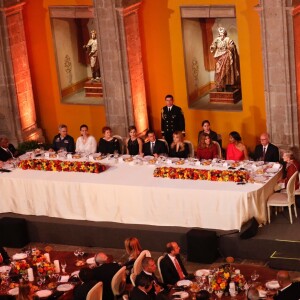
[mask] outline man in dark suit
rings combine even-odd
[[[296,300],[300,299],[300,282],[294,282],[293,284],[287,271],[279,271],[277,274],[277,279],[280,286],[280,289],[277,294],[272,298],[275,300]]]
[[[93,269],[93,279],[99,282],[99,281],[103,282],[103,299],[108,300],[114,300],[114,296],[111,287],[111,282],[113,277],[121,267],[120,266],[119,264],[112,262],[112,259],[108,257],[105,253],[99,252],[101,253],[96,254],[95,258],[95,262],[97,266],[97,267]]]
[[[185,133],[185,122],[184,115],[181,108],[173,104],[174,100],[172,95],[166,95],[165,98],[166,106],[163,107],[161,113],[161,132],[163,137],[165,138],[169,145],[173,142],[173,133],[176,131],[181,131],[184,135]]]
[[[165,142],[161,141],[156,139],[154,131],[150,130],[148,130],[147,133],[148,142],[144,143],[143,148],[143,152],[145,156],[154,155],[152,156],[158,157],[159,154],[167,154],[168,152],[167,146],[166,146]]]
[[[1,136],[0,139],[0,161],[1,161],[5,162],[18,156],[18,153],[14,146],[11,144],[9,144],[9,141],[7,137],[5,136]]]
[[[8,254],[5,249],[1,246],[0,247],[0,264],[2,264],[3,263],[8,265],[9,263],[10,265],[10,258]]]
[[[148,293],[150,295],[151,299],[155,299],[156,295],[160,293],[165,292],[167,295],[168,290],[168,286],[163,283],[159,281],[155,274],[156,268],[156,264],[153,258],[149,257],[145,257],[142,261],[142,267],[143,269],[139,275],[138,274],[135,281],[137,284],[142,277],[146,277],[147,278],[154,283],[152,287]]]
[[[186,278],[190,278],[193,276],[188,274],[182,262],[180,255],[180,248],[176,242],[169,242],[166,246],[166,251],[167,253],[161,261],[160,263],[160,267],[164,283],[167,284],[173,285],[178,281]]]
[[[97,285],[97,281],[93,279],[93,270],[89,268],[82,268],[79,273],[79,277],[82,282],[82,284],[76,287],[73,294],[74,300],[85,300],[88,293],[94,286],[96,283]]]
[[[64,149],[68,152],[74,152],[75,150],[75,145],[73,137],[72,138],[69,134],[68,136],[68,129],[66,125],[62,124],[60,125],[59,126],[59,134],[56,135],[53,140],[52,147],[54,151],[58,151],[62,149]]]
[[[254,159],[269,162],[279,162],[279,151],[278,147],[274,145],[269,142],[269,135],[268,133],[265,133],[261,134],[260,139],[261,144],[256,146],[254,154]]]

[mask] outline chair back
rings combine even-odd
[[[164,282],[164,280],[162,274],[160,265],[161,261],[164,257],[165,256],[160,256],[157,261],[157,265],[159,274],[162,282]]]
[[[184,140],[184,143],[186,143],[188,147],[189,151],[189,157],[192,157],[193,158],[195,153],[194,152],[194,147],[191,141],[188,140]]]
[[[102,282],[98,282],[97,284],[93,286],[93,287],[88,293],[86,297],[86,300],[102,300],[103,294],[103,284]]]
[[[130,280],[133,286],[135,286],[135,284],[136,274],[132,273],[130,275]]]
[[[298,172],[295,172],[288,181],[286,190],[288,195],[288,202],[290,203],[294,203],[295,201],[295,187],[296,179],[298,175]]]
[[[151,257],[151,253],[147,250],[143,250],[136,259],[133,266],[133,272],[131,272],[137,276],[142,270],[142,261],[144,257]]]
[[[169,152],[169,146],[166,140],[164,139],[157,139],[160,141],[164,142],[166,146],[167,152],[166,154],[170,153]]]
[[[222,157],[222,151],[220,145],[217,141],[211,141],[217,146],[218,150],[218,155],[221,160]]]
[[[112,293],[113,291],[114,296],[117,296],[123,293],[125,289],[126,285],[126,266],[123,266],[113,277],[111,283]]]
[[[119,154],[124,154],[124,149],[125,145],[123,137],[122,137],[119,135],[113,135],[113,138],[116,138],[118,140],[120,148],[121,153]]]

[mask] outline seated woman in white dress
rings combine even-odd
[[[89,135],[88,130],[88,126],[84,124],[80,126],[80,130],[81,136],[79,137],[78,138],[76,142],[76,152],[79,152],[87,154],[92,154],[96,152],[97,148],[97,144],[96,140],[93,136]]]

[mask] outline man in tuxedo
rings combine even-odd
[[[59,126],[59,134],[56,135],[53,140],[53,144],[52,147],[54,151],[59,151],[60,149],[64,149],[68,152],[74,152],[75,150],[75,145],[73,137],[72,138],[69,134],[68,136],[68,129],[66,125],[62,124],[60,125]]]
[[[190,278],[193,276],[188,274],[182,262],[180,255],[180,248],[176,242],[169,242],[166,246],[166,251],[167,253],[161,261],[160,263],[160,267],[164,283],[167,284],[173,285],[178,281],[186,278]]]
[[[185,133],[185,122],[184,115],[181,108],[173,104],[174,100],[172,95],[166,95],[165,98],[166,106],[163,107],[161,113],[161,132],[163,137],[165,138],[169,145],[173,142],[173,133],[176,131],[181,131],[184,135]]]
[[[93,269],[93,279],[99,282],[99,281],[103,282],[103,299],[108,300],[114,300],[114,296],[111,287],[111,282],[113,277],[121,267],[120,266],[119,264],[112,262],[112,259],[108,257],[105,253],[101,252],[95,255],[95,262],[97,266],[97,267]]]
[[[9,142],[8,138],[5,136],[1,136],[0,139],[0,161],[1,161],[5,162],[18,156],[18,153],[14,146],[11,144]]]
[[[163,283],[159,281],[155,274],[156,268],[156,264],[153,258],[151,257],[144,257],[142,261],[142,267],[143,269],[140,274],[137,275],[135,282],[138,283],[141,278],[144,277],[148,278],[149,280],[153,282],[152,288],[148,292],[149,296],[150,294],[151,299],[155,299],[158,294],[162,292],[166,292],[167,295],[167,286]]]
[[[272,298],[275,300],[299,300],[300,298],[300,282],[294,282],[293,284],[287,271],[279,271],[277,274],[277,279],[280,286],[280,289],[277,294]]]
[[[148,130],[147,133],[148,142],[144,143],[143,148],[143,152],[145,156],[154,155],[152,156],[158,157],[159,154],[167,154],[168,152],[165,142],[156,139],[156,138],[155,134],[153,130]]]
[[[279,162],[279,151],[278,147],[269,142],[269,135],[268,133],[265,133],[261,134],[260,139],[261,144],[256,146],[254,154],[254,159],[269,162]]]

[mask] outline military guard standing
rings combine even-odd
[[[185,121],[182,109],[179,107],[175,105],[173,105],[174,100],[172,95],[167,95],[165,98],[166,104],[167,105],[162,108],[161,115],[161,131],[163,138],[167,141],[169,145],[172,143],[173,139],[173,133],[176,131],[181,131],[184,135],[185,133]]]

